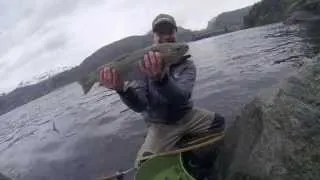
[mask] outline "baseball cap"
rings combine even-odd
[[[158,32],[165,28],[168,29],[168,28],[173,29],[177,31],[177,27],[175,19],[170,15],[166,14],[160,14],[156,16],[152,23],[152,31],[154,32]]]

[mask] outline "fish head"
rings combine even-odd
[[[162,58],[169,59],[169,60],[173,60],[178,59],[183,56],[188,52],[189,48],[188,44],[186,43],[164,43],[159,45],[155,48],[155,52],[156,51],[160,52]]]

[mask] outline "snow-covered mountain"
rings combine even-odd
[[[20,82],[17,87],[18,88],[24,87],[30,85],[35,84],[44,80],[48,79],[53,76],[67,70],[69,70],[74,67],[66,66],[62,66],[64,67],[59,67],[46,72],[35,76],[30,79],[23,81]]]

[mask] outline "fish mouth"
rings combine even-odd
[[[189,50],[189,46],[187,45],[181,45],[181,46],[177,48],[177,50],[178,54],[183,55],[185,55]]]

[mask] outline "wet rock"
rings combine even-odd
[[[320,179],[320,58],[315,58],[314,61],[304,65],[297,74],[287,79],[275,95],[268,99],[260,97],[255,99],[249,104],[244,107],[241,114],[227,131],[224,150],[222,155],[220,167],[220,178],[226,180],[236,180],[240,179],[253,180],[281,180]]]

